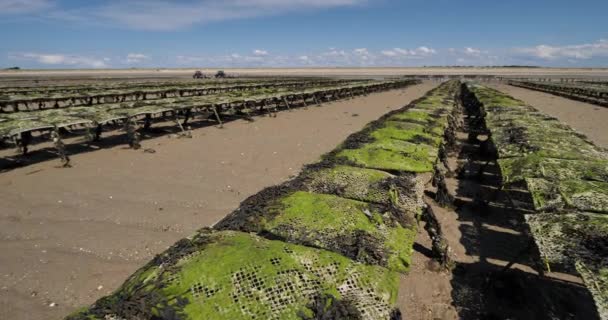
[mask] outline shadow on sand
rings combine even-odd
[[[66,151],[69,156],[91,152],[103,149],[107,149],[122,145],[126,149],[130,149],[127,135],[122,127],[122,124],[106,124],[104,128],[103,136],[98,141],[88,142],[84,141],[85,131],[71,132],[63,131],[62,136],[66,145]],[[0,158],[0,173],[42,162],[56,159],[58,167],[60,163],[59,157],[50,141],[48,135],[33,137],[32,144],[38,144],[37,148],[29,152],[25,155],[18,154],[16,151],[10,156],[10,150],[3,150],[3,153],[8,155]],[[156,123],[147,130],[143,128],[137,131],[140,132],[142,141],[158,137],[174,134],[178,134],[182,132],[180,128],[175,122],[167,118]],[[208,118],[203,118],[191,119],[184,128],[188,127],[193,130],[214,126],[218,127],[218,122],[211,116]],[[227,123],[238,120],[254,121],[255,117],[250,117],[222,115],[222,122]],[[270,116],[270,114],[265,113],[261,113],[254,116]]]

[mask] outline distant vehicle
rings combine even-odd
[[[218,71],[217,72],[215,75],[215,78],[225,78],[227,77],[226,73],[222,70]]]

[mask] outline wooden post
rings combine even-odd
[[[102,124],[97,124],[97,125],[94,138],[93,141],[99,141],[102,133]]]
[[[32,137],[32,133],[29,131],[25,132],[23,132],[19,134],[19,139],[17,139],[16,143],[20,151],[23,156],[27,155],[28,151],[28,147],[31,141]]]
[[[223,128],[223,124],[221,119],[217,110],[216,104],[213,104],[212,107],[214,113],[219,124],[219,128]]]
[[[56,126],[52,132],[51,131],[51,136],[55,147],[60,157],[62,162],[62,166],[65,168],[67,167],[71,167],[70,163],[70,159],[65,150],[65,146],[61,138],[59,132],[59,130]]]
[[[283,101],[287,109],[290,110],[290,107],[286,97],[284,95],[283,97]]]
[[[314,94],[313,95],[314,100],[317,105],[320,105],[319,101],[317,97],[317,94],[316,93]]]

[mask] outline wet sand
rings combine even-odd
[[[437,83],[426,83],[416,86],[344,101],[328,103],[322,106],[279,113],[277,118],[259,117],[252,123],[240,120],[227,123],[224,128],[210,127],[194,130],[192,139],[165,136],[143,141],[141,150],[129,150],[123,145],[72,156],[73,168],[58,169],[59,160],[45,161],[0,174],[0,201],[3,205],[0,220],[0,309],[6,319],[57,319],[112,292],[134,271],[177,240],[204,226],[211,225],[236,208],[241,201],[265,187],[279,183],[298,173],[302,166],[313,162],[371,121],[392,110],[402,107],[434,87]],[[142,152],[147,148],[154,148],[155,153]]]
[[[493,84],[492,87],[510,95],[527,103],[541,111],[557,118],[588,137],[596,144],[608,149],[608,108],[565,98],[549,94],[531,90],[502,84]]]

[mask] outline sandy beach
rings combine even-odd
[[[0,216],[0,263],[3,267],[0,279],[0,308],[9,319],[58,319],[79,307],[88,305],[116,288],[133,272],[156,254],[197,229],[214,223],[237,207],[242,200],[265,187],[279,183],[298,173],[303,165],[316,161],[322,154],[331,150],[349,135],[391,110],[402,107],[434,87],[436,83],[426,83],[405,89],[379,93],[351,100],[329,103],[322,106],[279,113],[278,118],[258,117],[252,124],[242,120],[227,123],[222,130],[214,126],[195,130],[193,139],[179,139],[166,136],[143,141],[143,149],[152,148],[157,152],[151,154],[119,146],[73,156],[74,167],[69,169],[56,168],[58,160],[46,161],[0,174],[0,199],[5,209]]]

